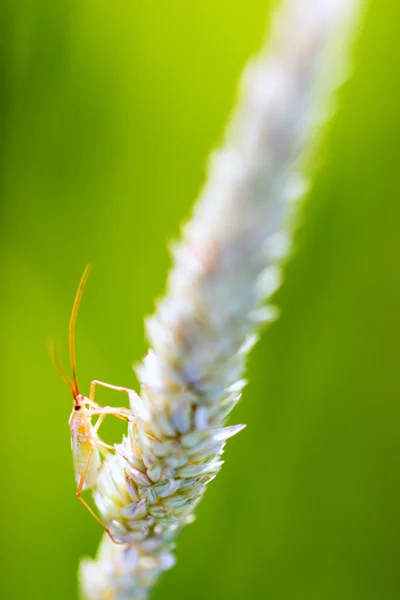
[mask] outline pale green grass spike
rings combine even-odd
[[[242,426],[224,428],[225,419],[240,398],[247,355],[254,343],[261,323],[277,317],[277,311],[264,304],[281,280],[279,264],[290,250],[292,221],[307,185],[304,166],[319,135],[320,126],[332,113],[332,94],[347,72],[346,56],[359,6],[355,0],[285,0],[277,10],[266,45],[245,69],[236,109],[228,126],[223,147],[212,154],[207,180],[190,220],[184,228],[181,243],[174,248],[174,265],[169,276],[166,295],[158,304],[155,315],[146,323],[151,349],[137,371],[141,386],[140,398],[132,393],[131,408],[137,418],[119,448],[128,459],[116,454],[109,457],[102,466],[94,491],[94,498],[102,517],[114,536],[124,543],[117,545],[105,536],[96,558],[82,561],[80,572],[82,593],[87,600],[144,600],[162,573],[174,565],[173,549],[180,530],[193,520],[193,514],[209,483],[222,467],[221,457],[226,439],[239,432]]]

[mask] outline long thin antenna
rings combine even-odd
[[[75,337],[75,325],[78,311],[85,285],[91,269],[91,265],[89,263],[85,269],[81,278],[76,294],[71,314],[69,325],[69,343],[70,361],[72,370],[73,382],[73,392],[76,396],[79,394],[78,385],[76,377],[75,347],[74,343]]]
[[[75,395],[75,391],[74,387],[69,378],[64,371],[61,366],[59,358],[59,348],[53,337],[48,340],[48,348],[51,361],[55,369],[62,379],[66,384],[74,397]]]

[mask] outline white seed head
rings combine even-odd
[[[239,399],[246,382],[243,376],[248,353],[257,340],[261,325],[278,317],[278,310],[267,303],[281,281],[281,263],[290,250],[295,213],[309,183],[304,176],[306,160],[332,105],[332,91],[344,75],[343,61],[351,18],[358,5],[357,0],[284,0],[275,18],[270,40],[245,70],[239,94],[239,101],[226,132],[223,148],[212,154],[207,181],[195,206],[191,220],[183,228],[182,241],[173,247],[174,264],[168,279],[166,295],[158,304],[154,316],[146,321],[146,330],[151,347],[143,363],[136,370],[141,386],[140,394],[129,392],[132,415],[127,438],[116,448],[118,453],[107,457],[97,475],[94,490],[94,500],[106,524],[122,544],[115,544],[105,536],[95,561],[82,561],[80,573],[83,596],[88,600],[145,600],[162,573],[173,566],[175,541],[182,528],[194,520],[194,512],[208,485],[222,467],[221,455],[227,440],[241,431],[244,425],[225,426],[225,419]]]

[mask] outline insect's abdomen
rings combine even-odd
[[[90,440],[79,442],[75,436],[72,436],[71,440],[74,468],[77,485],[79,485],[80,480],[85,468],[87,468],[83,490],[92,488],[96,481],[101,464],[101,460],[99,450],[94,446]],[[92,452],[88,466],[87,465],[88,459],[90,455],[90,452]]]

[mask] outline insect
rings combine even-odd
[[[133,414],[129,409],[106,406],[102,406],[94,401],[96,385],[114,390],[131,394],[135,392],[126,388],[110,384],[97,380],[91,381],[89,397],[83,396],[79,390],[76,374],[75,349],[75,327],[77,315],[85,284],[90,272],[90,265],[87,265],[80,281],[72,309],[69,325],[69,344],[70,362],[72,370],[72,382],[60,366],[53,348],[52,353],[54,365],[71,392],[73,397],[73,406],[69,421],[73,462],[77,487],[76,495],[114,542],[118,543],[113,537],[109,529],[82,496],[82,492],[95,486],[98,473],[102,463],[101,457],[106,455],[108,451],[119,452],[116,448],[104,442],[98,435],[98,431],[106,415],[111,415],[126,421],[133,421]],[[92,417],[97,417],[97,421],[92,425]]]

